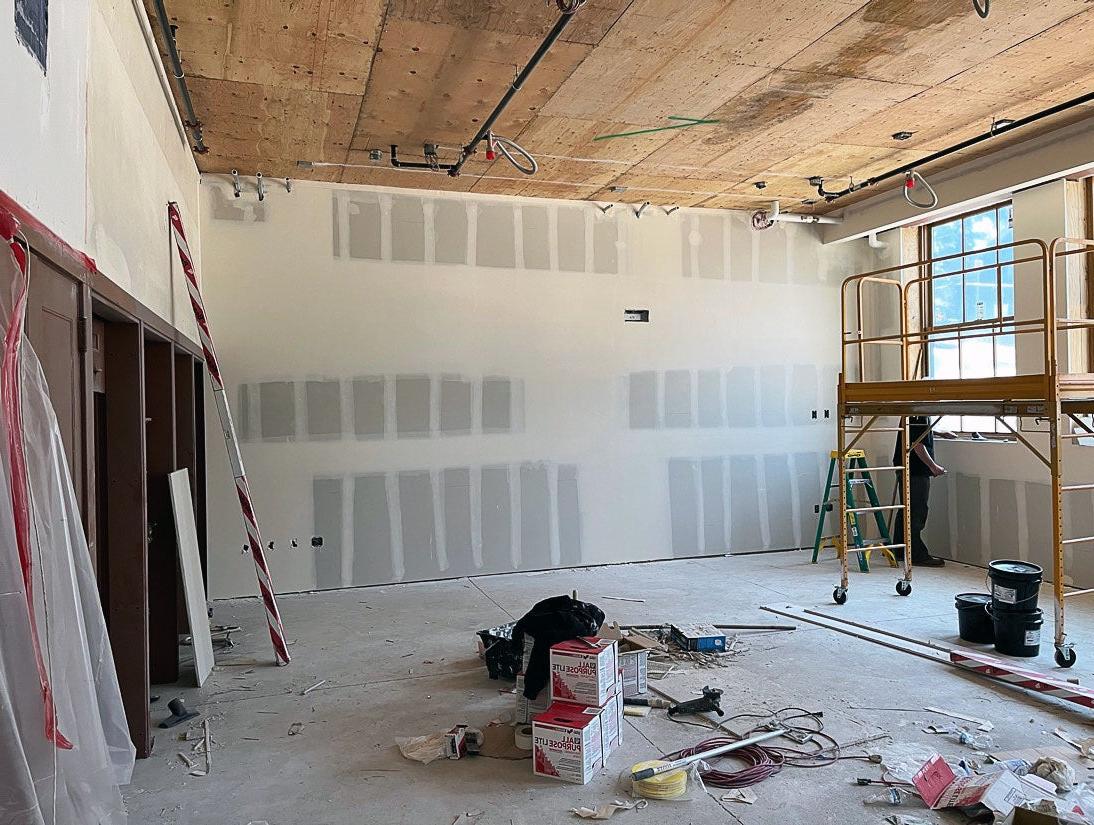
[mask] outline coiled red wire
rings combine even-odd
[[[735,771],[725,771],[712,768],[706,771],[699,772],[704,784],[720,788],[744,788],[758,783],[778,773],[785,763],[785,757],[779,752],[756,745],[749,745],[713,759],[730,758],[745,763],[745,767]],[[669,761],[689,756],[733,743],[738,740],[727,737],[715,737],[665,757]]]

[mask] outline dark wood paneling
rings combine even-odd
[[[197,496],[194,489],[195,463],[197,448],[196,433],[194,423],[195,404],[194,397],[194,373],[192,356],[183,351],[176,351],[174,357],[176,461],[176,469],[188,469],[193,503],[196,509],[197,503]],[[176,614],[180,632],[190,632],[181,578],[180,576],[178,604]]]
[[[49,393],[56,415],[78,502],[84,505],[83,375],[80,318],[80,285],[39,255],[33,253],[30,258],[30,288],[27,301],[26,332],[39,360],[49,388]]]
[[[168,683],[178,680],[178,568],[174,520],[169,491],[168,476],[176,467],[176,436],[174,353],[171,343],[146,339],[144,343],[144,373],[146,430],[147,492],[149,590],[149,620],[150,678],[153,683]]]
[[[148,553],[146,515],[145,424],[143,351],[142,330],[139,324],[110,321],[104,324],[104,363],[107,385],[103,410],[105,469],[107,560],[110,598],[108,608],[111,642],[129,728],[138,756],[146,757],[151,753],[152,741],[149,716],[149,686]]]

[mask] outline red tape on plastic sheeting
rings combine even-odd
[[[49,676],[40,645],[34,604],[33,569],[30,541],[30,501],[21,410],[21,373],[20,352],[22,343],[28,285],[27,274],[28,261],[26,249],[14,239],[20,223],[10,211],[0,207],[0,235],[9,246],[18,274],[10,324],[3,341],[3,356],[0,365],[0,400],[7,436],[7,459],[10,474],[15,533],[27,605],[29,624],[44,709],[44,725],[46,738],[62,749],[71,749],[72,745],[57,727],[56,711]]]
[[[55,255],[68,261],[89,273],[99,272],[94,259],[70,245],[5,192],[0,189],[0,216],[6,215],[8,219],[15,221],[15,225],[33,230]],[[0,230],[0,237],[7,239],[15,235],[13,230],[10,235]]]

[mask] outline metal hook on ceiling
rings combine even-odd
[[[982,19],[986,19],[990,12],[990,0],[972,0],[973,7],[978,16]]]
[[[938,205],[938,195],[923,176],[915,170],[911,170],[906,174],[903,189],[904,199],[911,205],[919,209],[926,210],[932,209]],[[927,199],[923,201],[917,200],[913,197],[913,191],[917,186],[921,186],[927,194]]]
[[[596,204],[596,208],[603,214],[607,214],[611,210],[614,208],[615,203],[610,203],[603,206]]]
[[[670,207],[662,207],[663,211],[665,215],[670,215],[681,208],[678,205],[674,205]]]
[[[235,199],[241,197],[242,191],[239,175],[237,170],[233,169],[231,172],[234,194]]]
[[[265,195],[265,185],[263,176],[261,172],[256,172],[256,190],[259,202],[264,201]]]
[[[640,207],[634,211],[636,218],[640,218],[645,210],[650,206],[650,202],[648,201],[642,203]]]

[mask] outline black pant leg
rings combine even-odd
[[[931,480],[930,476],[911,476],[910,491],[912,547],[912,562],[929,556],[930,552],[922,536],[922,531],[926,528],[929,510],[929,497]]]

